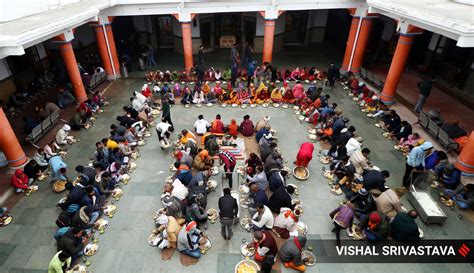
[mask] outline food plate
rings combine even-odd
[[[132,161],[129,165],[129,170],[135,170],[137,168],[137,164],[133,162]]]
[[[131,157],[133,160],[137,160],[140,156],[141,155],[137,152],[133,152],[131,155]]]
[[[343,193],[342,189],[339,186],[336,190],[335,186],[331,186],[330,188],[330,192],[335,195],[342,195]]]
[[[151,114],[156,117],[157,116],[161,115],[160,114],[160,111],[156,109],[155,109],[151,111]]]
[[[200,249],[202,254],[203,254],[210,249],[211,249],[212,245],[212,243],[210,239],[208,238],[206,238],[202,237],[199,243],[199,249]]]
[[[300,109],[299,106],[295,105],[293,107],[294,110],[299,110]]]
[[[317,135],[315,134],[310,134],[309,136],[308,134],[308,139],[313,141],[317,140]]]
[[[8,217],[3,218],[3,223],[4,224],[0,225],[0,227],[2,226],[6,226],[10,224],[13,220],[13,217],[12,216],[8,216]]]
[[[308,179],[309,175],[309,171],[306,167],[300,166],[298,166],[293,169],[293,175],[299,180],[304,180]]]
[[[304,260],[305,260],[304,263],[306,266],[314,266],[316,263],[316,256],[311,252],[307,250],[303,250],[301,253],[301,259]]]
[[[215,180],[209,180],[207,183],[208,191],[213,191],[217,188],[218,184],[219,183]]]
[[[208,209],[207,212],[208,218],[211,222],[215,222],[218,218],[219,217],[219,213],[218,213],[217,209]]]
[[[309,129],[307,130],[308,134],[316,134],[317,132],[317,130],[315,129]]]
[[[89,257],[95,255],[97,253],[99,246],[97,243],[89,243],[89,244],[85,246],[83,251],[84,255]]]
[[[173,165],[175,164],[170,164],[169,169],[171,172],[176,172],[177,170],[177,168]]]
[[[273,106],[275,108],[279,108],[280,106],[280,104],[278,103],[273,103],[272,107]]]
[[[174,176],[170,176],[166,178],[165,182],[171,184],[172,184],[174,180]]]
[[[385,132],[381,134],[384,136],[382,137],[389,138],[390,137],[390,133],[386,132]]]
[[[305,116],[301,115],[300,115],[297,117],[300,122],[304,121],[305,120]]]
[[[67,196],[63,197],[58,201],[58,204],[62,204],[66,202],[67,198]]]
[[[100,219],[95,222],[95,226],[96,225],[98,231],[102,234],[108,226],[108,220],[104,219]]]
[[[157,246],[159,242],[162,238],[161,234],[157,234],[151,233],[148,238],[148,244],[151,246],[155,247]]]
[[[146,141],[144,140],[138,140],[137,143],[138,146],[144,146],[146,143]]]
[[[189,104],[185,104],[184,108],[185,107],[186,108],[190,108],[192,106]]]
[[[234,270],[235,272],[236,273],[256,273],[260,270],[260,266],[254,261],[252,260],[247,259],[243,260],[238,263],[237,264]]]
[[[334,173],[333,175],[330,171],[326,171],[323,173],[323,177],[324,177],[332,181],[334,180]]]
[[[206,106],[208,107],[212,107],[214,105],[211,103],[207,103]]]
[[[248,194],[250,189],[245,185],[241,185],[239,188],[239,192],[243,194]]]
[[[251,109],[252,108],[254,108],[258,105],[254,104],[250,104]]]
[[[267,103],[263,103],[262,106],[264,108],[268,108],[269,106],[269,104]]]
[[[236,172],[241,175],[243,176],[244,175],[246,171],[246,167],[244,166],[240,166],[236,168]]]
[[[297,185],[293,184],[287,184],[287,186],[291,186],[294,187],[295,191],[294,192],[295,195],[299,195],[299,190]]]
[[[151,137],[152,134],[150,132],[146,132],[144,135],[145,138],[147,138]]]
[[[228,105],[224,103],[220,105],[222,108],[226,108],[227,106]]]
[[[243,109],[245,109],[249,106],[246,104],[242,104],[241,107]]]
[[[202,106],[203,105],[199,103],[195,105],[197,108],[201,108]]]
[[[65,272],[68,273],[87,273],[87,268],[86,264],[76,264],[74,267],[67,271]]]
[[[241,243],[240,250],[241,254],[246,257],[250,257],[254,255],[256,251],[256,250],[253,245],[249,247],[249,243],[243,243],[242,245]]]
[[[111,194],[113,198],[115,198],[117,200],[122,197],[124,192],[123,191],[121,188],[115,188],[112,192],[112,194]]]
[[[232,108],[236,108],[240,105],[234,103],[234,104],[231,105]]]
[[[297,224],[297,231],[299,235],[306,235],[308,232],[308,226],[304,223],[302,221],[298,221]]]
[[[47,174],[46,176],[43,172],[37,179],[39,181],[43,181],[47,176]]]
[[[58,193],[62,192],[66,190],[65,186],[67,182],[63,180],[56,180],[58,181],[54,182],[53,187],[53,191],[57,193]]]
[[[402,146],[400,145],[395,145],[392,147],[396,150],[401,150],[402,148]]]
[[[383,123],[377,123],[376,122],[375,127],[380,128],[381,128],[383,127]]]
[[[331,158],[327,156],[321,156],[319,160],[321,162],[319,163],[325,164],[329,164],[331,162]]]
[[[117,206],[115,205],[107,205],[104,209],[103,211],[105,215],[106,215],[111,218],[113,217],[116,212],[117,208]]]
[[[453,207],[455,205],[454,201],[449,198],[445,197],[441,197],[440,199],[441,203],[448,207]]]
[[[215,166],[211,168],[211,175],[215,176],[216,175],[219,173],[218,167],[215,167]]]
[[[249,231],[251,230],[252,226],[250,219],[251,218],[245,217],[244,217],[240,219],[240,225],[242,229]]]
[[[126,184],[124,185],[128,184],[131,178],[129,174],[124,174],[120,176],[119,181],[120,181],[124,184]]]

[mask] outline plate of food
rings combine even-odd
[[[314,266],[316,263],[316,256],[312,252],[307,250],[303,250],[301,253],[301,258],[306,266]]]
[[[301,122],[305,120],[305,116],[301,115],[300,115],[296,118]]]
[[[301,108],[299,106],[295,105],[293,106],[293,110],[298,110]]]
[[[89,244],[85,246],[83,251],[84,255],[89,257],[95,255],[97,253],[99,246],[97,243],[89,243]]]
[[[161,240],[162,240],[162,236],[161,234],[157,232],[154,232],[150,234],[148,238],[148,244],[153,247],[156,247]]]
[[[117,206],[115,205],[107,205],[104,209],[103,211],[105,215],[111,218],[113,217],[116,212],[117,208]]]
[[[239,188],[239,192],[242,194],[248,194],[250,190],[248,186],[244,185],[240,185]]]
[[[67,198],[67,196],[63,197],[58,201],[58,204],[62,204],[66,202]]]
[[[215,180],[209,180],[207,183],[208,191],[213,191],[217,188],[218,184],[219,183]]]
[[[236,272],[234,273],[256,273],[260,270],[260,266],[254,261],[252,260],[247,259],[243,260],[238,263],[237,264],[234,271]]]
[[[246,104],[241,104],[241,108],[244,109],[245,109],[249,106]]]
[[[306,167],[300,166],[298,166],[293,169],[293,175],[299,180],[304,180],[308,179],[309,175],[309,171]]]
[[[117,188],[113,189],[111,194],[114,199],[118,199],[122,197],[124,192],[121,188]]]
[[[441,203],[448,207],[453,207],[455,205],[454,201],[447,197],[441,197],[440,199]]]
[[[201,108],[202,106],[202,104],[201,103],[197,103],[195,106],[198,108]]]
[[[129,168],[130,172],[131,170],[135,170],[137,168],[137,164],[133,162],[132,162],[130,163],[129,164]]]
[[[175,164],[170,164],[169,168],[170,172],[176,172],[177,170],[177,168],[173,165]]]
[[[223,103],[220,105],[222,108],[226,108],[227,106],[227,104]]]
[[[317,135],[315,134],[309,134],[308,137],[308,139],[312,141],[313,142],[317,140]]]
[[[66,271],[66,273],[87,273],[87,268],[86,264],[76,264],[75,266],[70,269],[71,270]]]
[[[122,183],[126,185],[127,184],[128,184],[131,178],[129,174],[122,174],[119,179]]]
[[[0,226],[6,226],[10,224],[13,220],[13,217],[9,215],[10,216],[3,217],[3,222],[4,223],[0,224]]]
[[[249,231],[251,230],[252,226],[250,218],[246,217],[244,217],[240,219],[240,225],[242,229]]]
[[[202,254],[204,254],[212,247],[212,243],[210,239],[206,237],[202,237],[199,242],[199,249],[200,249]]]
[[[233,108],[237,108],[239,105],[235,103],[230,106]]]
[[[256,250],[253,244],[247,243],[243,243],[242,245],[241,243],[240,250],[241,254],[246,257],[250,257],[254,255],[256,251]]]
[[[289,107],[289,105],[287,104],[282,104],[282,108],[284,109],[288,109]]]
[[[334,174],[330,172],[332,171],[326,171],[323,173],[323,177],[324,177],[332,181],[334,180]]]
[[[191,104],[185,104],[184,107],[186,108],[190,108],[191,106]]]
[[[327,156],[321,156],[319,160],[320,162],[320,163],[324,164],[328,164],[332,161],[331,157]]]
[[[297,231],[299,235],[306,235],[308,232],[308,226],[304,223],[302,221],[298,221],[297,224]]]
[[[240,175],[244,175],[246,171],[246,167],[244,166],[239,166],[236,168],[236,172],[240,174]]]
[[[212,107],[213,105],[213,103],[207,103],[206,106],[208,107]]]
[[[254,108],[258,105],[254,104],[250,104],[251,109],[252,108]]]
[[[274,103],[271,105],[275,108],[279,108],[280,106],[280,104],[278,103]]]
[[[269,104],[267,103],[263,103],[262,106],[264,108],[268,108],[269,106]]]
[[[335,195],[342,195],[343,193],[342,189],[339,187],[336,188],[336,186],[331,186],[330,188],[330,192]]]
[[[307,130],[308,134],[316,134],[317,132],[317,130],[315,129],[309,129]]]
[[[151,137],[152,134],[150,132],[146,132],[144,135],[145,138],[147,138]]]
[[[105,232],[105,230],[108,226],[108,220],[104,219],[100,219],[95,222],[95,224],[97,229],[101,234]]]
[[[384,125],[384,123],[380,122],[378,123],[377,124],[376,122],[375,127],[380,128],[382,128]]]
[[[165,180],[166,183],[171,184],[172,184],[174,180],[174,176],[168,176]]]
[[[211,168],[211,175],[215,176],[216,175],[220,172],[219,171],[218,167],[215,166]]]
[[[218,219],[219,215],[218,210],[216,209],[212,209],[212,208],[207,210],[208,219],[213,223]]]
[[[54,182],[53,187],[53,191],[57,193],[58,193],[62,192],[66,190],[65,186],[67,182],[64,180],[56,180],[58,181]]]

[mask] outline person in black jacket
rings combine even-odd
[[[84,246],[83,230],[79,227],[74,227],[68,231],[62,236],[59,239],[57,243],[57,252],[61,251],[67,255],[70,255],[72,258],[72,264],[80,256],[81,256]]]
[[[365,188],[361,188],[360,190],[359,188],[357,195],[353,197],[350,201],[350,203],[354,204],[355,209],[354,210],[354,214],[359,218],[363,217],[367,215],[371,212],[376,210],[376,203],[371,193],[368,192]]]
[[[285,207],[289,208],[293,210],[296,204],[292,204],[292,199],[291,195],[295,192],[295,188],[293,186],[289,185],[285,186],[286,185],[281,185],[271,196],[269,200],[269,207],[273,213],[280,213],[280,208]]]
[[[335,81],[340,79],[340,74],[339,70],[335,65],[334,63],[331,63],[329,68],[328,69],[328,77],[329,85],[332,87],[334,87]]]
[[[58,205],[61,209],[66,210],[72,205],[76,205],[79,207],[80,204],[83,197],[85,193],[84,188],[79,185],[74,186],[72,183],[66,183],[65,187],[69,192],[68,197],[67,195],[66,201]]]
[[[74,214],[71,220],[70,226],[73,227],[78,227],[87,232],[85,233],[90,233],[91,228],[93,227],[94,223],[97,218],[98,214],[97,212],[94,213],[92,207],[83,206]]]
[[[225,240],[230,240],[233,235],[233,231],[232,230],[233,226],[236,222],[238,213],[238,207],[237,200],[231,196],[231,189],[226,187],[223,191],[224,195],[220,197],[218,202],[219,206],[219,216],[221,224],[221,234]]]

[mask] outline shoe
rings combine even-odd
[[[206,223],[204,226],[205,231],[206,229],[207,231],[208,226]]]

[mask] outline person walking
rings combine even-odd
[[[238,66],[240,62],[239,56],[238,49],[237,50],[238,44],[236,43],[234,44],[233,45],[231,49],[231,53],[232,65],[234,65],[234,64]]]
[[[165,97],[162,101],[162,122],[166,122],[170,125],[171,125],[170,131],[173,132],[174,130],[174,126],[171,120],[170,105],[167,99]]]
[[[437,78],[433,75],[423,81],[418,83],[418,88],[420,89],[419,96],[418,100],[413,111],[416,113],[420,113],[424,105],[426,100],[429,96],[430,95],[434,80],[435,82]]]
[[[334,87],[335,81],[339,79],[340,78],[340,74],[339,70],[335,65],[334,63],[331,63],[329,68],[328,69],[328,80],[331,87]]]
[[[200,45],[197,57],[197,62],[196,71],[198,79],[197,84],[200,85],[201,85],[204,79],[204,69],[205,71],[204,64],[204,55],[203,51],[204,47],[203,45]]]
[[[233,235],[232,229],[234,225],[238,219],[238,207],[237,200],[231,196],[231,189],[226,187],[223,191],[224,195],[220,197],[218,202],[219,208],[219,216],[221,224],[221,234],[225,240],[230,240]]]

